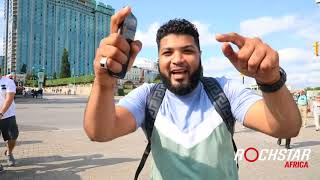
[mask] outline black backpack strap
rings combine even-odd
[[[151,150],[151,137],[154,125],[155,120],[159,109],[165,94],[166,90],[164,84],[160,83],[152,87],[151,91],[147,97],[147,102],[145,112],[145,121],[142,126],[142,130],[143,129],[148,141],[148,143],[141,160],[138,167],[136,171],[134,180],[137,180],[139,175],[143,168],[150,152]]]
[[[233,115],[231,110],[231,106],[223,90],[218,82],[215,78],[207,77],[203,77],[201,80],[204,86],[204,88],[211,102],[214,106],[216,110],[222,118],[232,136],[232,140],[233,146],[235,153],[237,152],[237,148],[233,138],[235,122],[235,119]]]
[[[163,99],[166,91],[166,87],[161,83],[159,83],[152,87],[152,88],[147,98],[145,113],[145,120],[142,126],[148,140],[150,140],[152,133],[154,125],[154,122],[156,118],[157,114]]]
[[[140,162],[135,174],[134,180],[137,180],[139,175],[143,168],[150,152],[151,150],[151,143],[148,139],[148,143],[143,155]]]

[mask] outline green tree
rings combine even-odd
[[[157,75],[153,81],[151,82],[154,83],[160,83],[161,81],[161,79],[160,74],[157,74]]]
[[[46,73],[44,76],[43,88],[44,87],[46,86],[47,78],[48,78]]]
[[[53,74],[53,79],[57,79],[57,75],[55,71]]]
[[[125,90],[121,88],[119,89],[118,90],[118,96],[124,96],[125,95],[124,91]]]
[[[27,73],[26,78],[26,80],[32,80],[33,78],[33,74]]]
[[[65,47],[64,50],[62,57],[61,65],[60,78],[66,78],[71,77],[70,66],[70,64],[68,60],[68,52]]]
[[[27,65],[25,64],[23,64],[21,68],[20,72],[24,74],[27,72]]]

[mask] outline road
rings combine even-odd
[[[70,129],[82,129],[83,114],[87,101],[87,97],[72,96],[56,95],[46,95],[44,99],[34,99],[30,98],[24,99],[17,99],[17,119],[18,119],[21,131],[32,131],[47,130]]]

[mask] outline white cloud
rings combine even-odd
[[[314,58],[313,57],[312,51],[307,51],[302,49],[296,48],[286,48],[278,51],[280,59],[280,64],[289,65],[293,63],[297,63],[301,62],[301,63],[305,62],[310,61]]]
[[[250,19],[240,22],[240,28],[241,34],[252,37],[252,36],[256,36],[261,37],[272,33],[284,31],[291,31],[299,37],[306,39],[313,40],[320,39],[320,25],[318,22],[319,16],[317,15],[304,17],[302,16],[294,16],[286,15],[288,16],[277,17],[279,18],[273,17],[261,17],[254,19]]]
[[[297,35],[299,35],[301,37],[312,40],[312,41],[320,39],[320,26],[316,24],[310,24],[307,26],[302,28],[297,31]]]
[[[198,21],[194,21],[192,22],[197,28],[199,33],[200,39],[200,45],[203,46],[208,46],[217,44],[217,41],[215,39],[215,34],[210,32],[209,27],[210,29],[210,24],[202,24],[202,23]]]
[[[279,18],[267,17],[262,17],[255,19],[246,20],[240,23],[240,28],[241,34],[243,34],[249,36],[258,36],[260,37],[270,33],[282,31],[291,29],[296,27],[300,24],[296,17],[294,16],[284,16]]]
[[[233,66],[229,60],[225,57],[220,57],[215,56],[211,57],[202,61],[202,65],[204,69],[204,72],[213,73],[222,72],[227,70],[233,67]]]
[[[299,17],[300,21],[302,25],[298,30],[297,28],[296,34],[301,37],[312,41],[320,39],[320,25],[319,23],[320,13],[317,13],[315,14],[303,17]]]
[[[151,24],[148,29],[147,32],[144,32],[140,30],[137,31],[135,40],[136,39],[140,40],[143,44],[143,47],[156,47],[156,35],[157,31],[160,26],[161,25],[157,22],[155,22]]]
[[[320,86],[320,58],[313,57],[312,52],[303,49],[295,48],[287,48],[278,50],[280,59],[280,64],[286,71],[288,76],[287,85],[291,86],[294,88],[300,88],[310,86]],[[203,60],[204,74],[206,76],[225,76],[236,80],[241,81],[240,73],[234,68],[227,58],[214,56]],[[245,84],[251,84],[255,83],[254,79],[245,76]]]
[[[319,87],[320,85],[320,73],[319,69],[316,71],[306,72],[306,70],[303,70],[299,72],[292,72],[291,73],[290,68],[287,73],[288,75],[288,79],[287,84],[292,86],[295,88],[314,87]]]
[[[156,33],[160,26],[160,23],[156,22],[154,22],[149,26],[147,31],[143,32],[145,31],[138,30],[136,34],[136,39],[140,40],[143,44],[144,47],[156,47]],[[211,46],[217,44],[217,42],[215,39],[215,34],[210,32],[209,27],[211,26],[208,24],[204,24],[198,21],[193,21],[197,28],[200,36],[200,43],[202,47],[205,46]]]
[[[312,51],[308,51],[303,49],[293,48],[288,48],[280,50],[279,51],[280,61],[280,65],[286,69],[288,76],[288,84],[291,85],[296,88],[300,87],[313,86],[320,86],[320,58],[316,58],[313,56]]]
[[[207,59],[202,62],[203,67],[204,71],[204,76],[217,77],[221,77],[223,76],[234,80],[237,82],[242,83],[242,77],[240,74],[232,64],[226,57],[218,57],[214,56]],[[249,77],[245,77],[245,85],[249,85],[254,83],[255,82],[254,79],[253,79]]]
[[[202,62],[202,64],[204,72],[204,76],[219,77],[220,77],[224,76],[228,78],[234,79],[237,81],[242,82],[240,74],[232,64],[226,57],[222,56],[214,56],[207,59],[203,59]]]

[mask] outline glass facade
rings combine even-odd
[[[17,33],[13,39],[16,39],[16,50],[15,59],[9,51],[14,48],[14,44],[10,44],[10,40],[5,40],[5,52],[7,64],[6,69],[8,74],[12,72],[20,73],[21,67],[26,63],[28,72],[37,71],[43,69],[50,78],[55,72],[58,76],[60,73],[61,58],[65,47],[68,52],[72,75],[80,76],[83,75],[93,74],[93,61],[96,49],[99,46],[100,40],[109,34],[110,17],[114,14],[114,10],[111,6],[107,6],[101,3],[98,4],[93,0],[9,0],[6,9],[11,9],[15,12],[13,7],[16,5],[16,14],[7,13],[9,18],[6,18],[8,26],[5,38],[12,36],[12,31]],[[15,30],[10,29],[11,24],[16,24]]]

